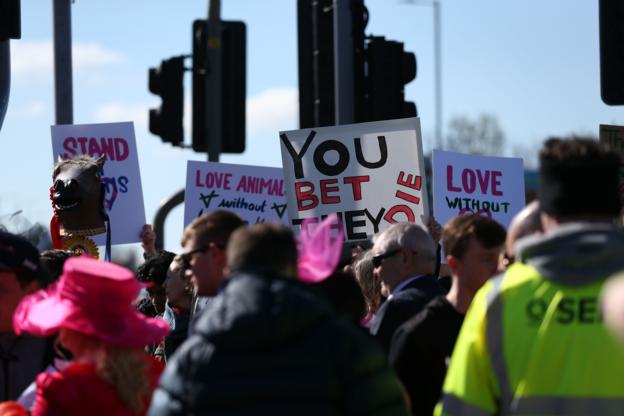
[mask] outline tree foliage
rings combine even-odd
[[[503,155],[505,148],[505,135],[496,117],[489,114],[481,114],[474,121],[466,116],[456,116],[451,119],[449,123],[446,144],[447,149],[451,151],[480,155]]]

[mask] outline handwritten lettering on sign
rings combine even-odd
[[[506,226],[511,220],[514,214],[524,206],[524,187],[522,161],[517,158],[508,158],[466,155],[458,153],[434,150],[434,212],[440,223],[445,223],[454,216],[476,214],[486,216],[494,219]]]
[[[420,173],[418,148],[420,144],[414,131],[393,132],[390,127],[386,131],[378,126],[392,126],[391,122],[366,123],[377,129],[367,133],[364,125],[350,125],[280,133],[282,156],[289,201],[291,224],[298,229],[306,218],[320,220],[330,213],[335,213],[341,218],[346,240],[360,240],[368,238],[393,223],[400,221],[420,222],[424,211],[423,202],[424,179]]]
[[[285,214],[286,208],[283,177],[281,169],[255,166],[223,164],[219,163],[189,161],[187,167],[187,184],[185,198],[185,225],[204,213],[219,209],[234,211],[238,214],[248,223],[256,223],[268,221],[286,222]]]

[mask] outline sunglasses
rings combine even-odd
[[[396,248],[398,249],[391,250],[379,255],[374,256],[372,259],[373,266],[376,268],[380,267],[385,259],[389,258],[397,254],[403,249],[399,248]]]
[[[181,266],[183,270],[190,268],[190,262],[192,258],[195,254],[202,253],[202,254],[207,252],[209,248],[209,245],[205,245],[207,246],[202,246],[181,254],[179,255]]]
[[[185,253],[179,255],[181,261],[182,269],[185,270],[190,268],[190,262],[192,258],[195,254],[201,253],[205,253],[209,250],[211,246],[215,246],[222,250],[225,249],[225,245],[218,243],[212,242],[207,245],[196,248]]]

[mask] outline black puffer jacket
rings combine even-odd
[[[405,415],[407,410],[399,384],[385,357],[374,343],[355,328],[336,320],[329,308],[304,287],[292,279],[270,278],[240,273],[232,277],[224,290],[197,321],[194,334],[176,352],[168,364],[151,404],[150,415],[325,415]]]

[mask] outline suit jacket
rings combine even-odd
[[[411,282],[399,292],[393,295],[385,302],[382,305],[369,324],[371,334],[376,337],[386,352],[389,350],[390,342],[395,331],[401,325],[419,312],[435,297],[445,293],[439,284],[436,277],[432,275],[425,275]]]

